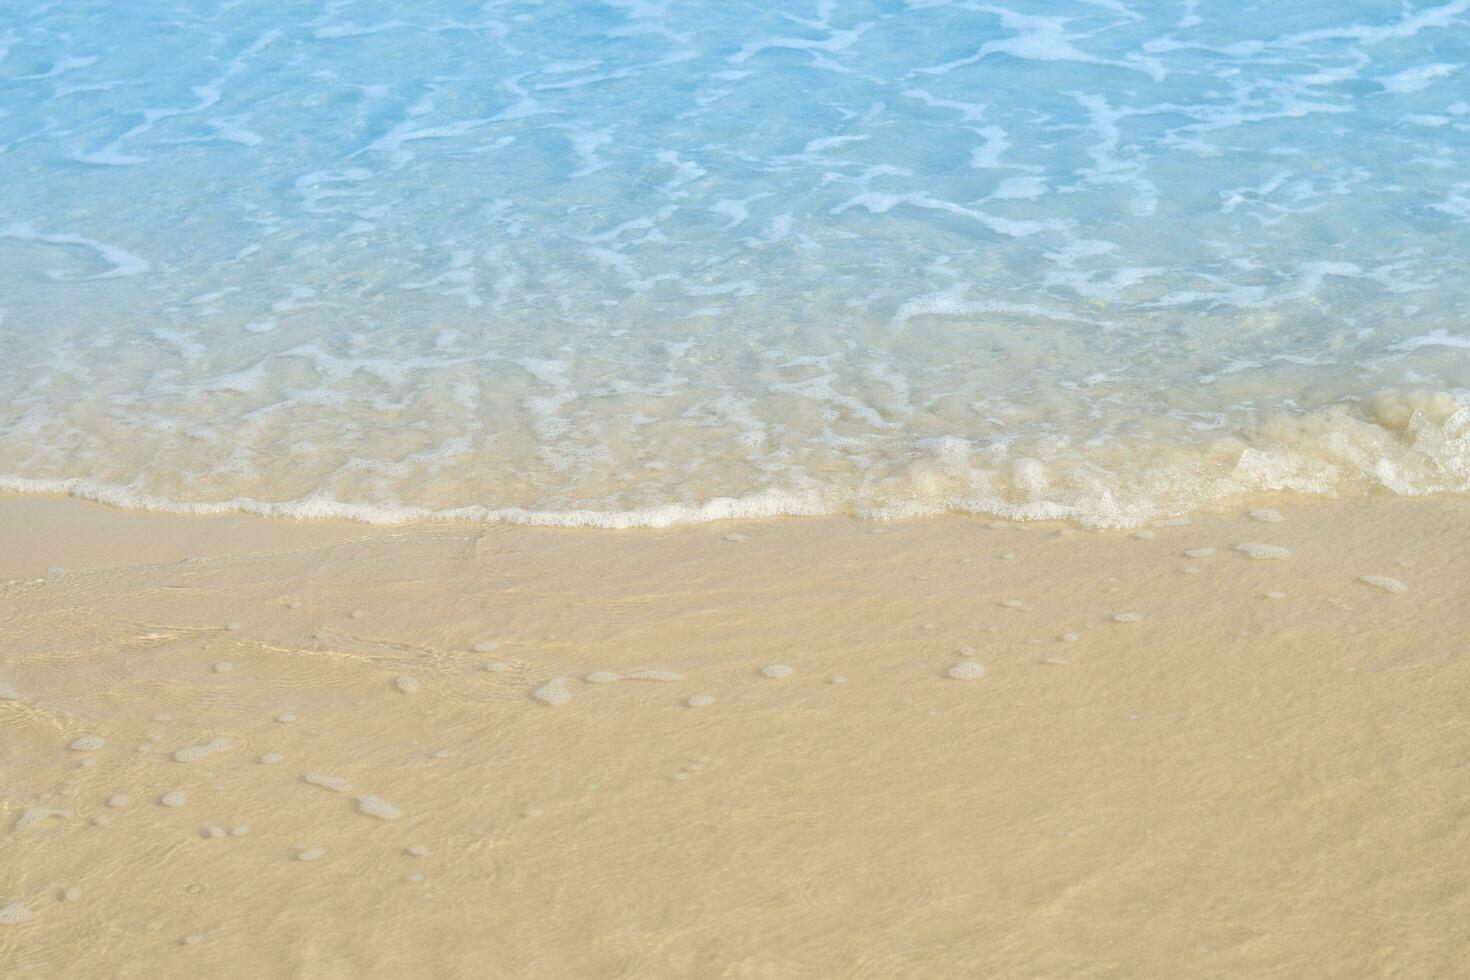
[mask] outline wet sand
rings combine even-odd
[[[1,497],[0,534],[0,975],[35,977],[1296,977],[1459,976],[1470,957],[1470,559],[1470,500],[1446,499],[1311,502],[1275,499],[1142,532],[1103,533],[955,518],[881,524],[822,518],[619,532],[431,524],[390,528],[125,513],[61,498]]]

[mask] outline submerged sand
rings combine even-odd
[[[844,519],[712,524],[661,531],[607,532],[442,524],[390,528],[123,513],[64,499],[0,497],[0,976],[47,977],[1295,977],[1458,977],[1470,961],[1470,502],[1460,499],[1254,502],[1259,513],[1206,514],[1137,535],[954,518],[875,525]]]

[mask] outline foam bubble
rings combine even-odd
[[[222,827],[215,825],[207,826],[203,831],[203,836],[212,839],[221,839],[227,836],[226,832]]]
[[[202,942],[204,937],[199,934],[190,934],[185,936],[181,939],[181,943],[185,945],[196,945]]]
[[[29,921],[34,917],[34,913],[21,901],[14,901],[0,908],[0,925],[20,924]]]
[[[16,831],[24,831],[51,818],[67,818],[71,816],[71,811],[36,805],[25,808],[12,828]]]
[[[1212,556],[1216,553],[1216,549],[1212,547],[1204,547],[1200,548],[1189,549],[1183,552],[1184,556],[1194,559],[1204,558]]]
[[[621,675],[610,671],[597,671],[586,675],[584,679],[590,683],[609,683],[617,681],[621,679]]]
[[[1074,632],[1062,633],[1059,639],[1065,642],[1075,642],[1080,639],[1080,635]]]
[[[762,675],[768,678],[777,679],[785,678],[791,676],[795,671],[793,667],[783,663],[778,663],[765,666],[760,671]]]
[[[347,793],[352,791],[352,784],[346,779],[342,777],[309,772],[302,777],[305,782],[339,793]]]
[[[407,694],[412,694],[416,692],[420,689],[420,683],[415,677],[404,675],[395,679],[394,684],[398,691]]]
[[[559,677],[554,678],[532,692],[534,698],[550,706],[559,706],[565,704],[574,697],[565,677]]]
[[[1282,513],[1274,509],[1262,508],[1249,511],[1249,516],[1258,521],[1265,523],[1270,523],[1275,524],[1284,522],[1285,518]]]
[[[950,678],[964,680],[971,680],[981,678],[986,672],[986,668],[978,662],[968,660],[957,663],[949,668],[947,673]]]
[[[68,902],[74,903],[81,900],[82,894],[80,888],[72,886],[65,889],[62,894],[63,899]]]
[[[298,850],[295,856],[298,861],[312,861],[320,859],[327,853],[325,849],[320,847],[306,847]]]
[[[159,799],[159,804],[166,807],[175,808],[180,807],[186,804],[187,800],[186,794],[181,789],[174,789],[162,795]]]
[[[1244,542],[1236,545],[1234,550],[1242,553],[1255,560],[1265,560],[1289,557],[1291,552],[1284,547],[1268,544],[1253,542]]]
[[[420,844],[416,844],[408,847],[406,851],[409,855],[417,857],[423,857],[430,854],[431,850],[428,845]]]
[[[843,675],[838,674],[830,676],[829,683],[836,685],[841,685],[847,683],[848,679]]]
[[[1143,614],[1135,612],[1122,612],[1116,614],[1112,617],[1114,622],[1123,623],[1132,623],[1141,621],[1144,617]]]
[[[276,716],[276,721],[280,723],[287,724],[295,722],[297,719],[297,715],[290,713],[283,713]]]
[[[112,795],[106,802],[109,807],[118,808],[127,806],[131,801],[129,795],[120,793]]]
[[[1134,532],[1134,537],[1141,540],[1152,540],[1158,536],[1154,531],[1145,529]]]
[[[472,645],[471,650],[476,653],[489,653],[499,648],[500,644],[498,641],[489,640],[477,642]]]
[[[89,752],[99,750],[105,745],[105,739],[99,735],[92,734],[78,737],[70,743],[69,748],[74,751],[83,752]]]
[[[232,836],[239,837],[244,836],[249,834],[251,829],[249,825],[242,824],[232,827],[230,832]]]
[[[222,661],[214,665],[213,670],[217,673],[227,673],[233,670],[233,663]]]
[[[284,756],[276,752],[268,752],[259,757],[258,761],[260,764],[271,765],[278,764],[284,760]]]
[[[1376,575],[1360,576],[1359,581],[1390,593],[1401,594],[1408,591],[1408,586],[1400,580],[1386,576]]]
[[[485,664],[485,670],[489,672],[503,672],[511,669],[512,664],[502,661],[497,661]]]
[[[391,821],[398,820],[402,815],[401,810],[385,800],[375,795],[365,794],[357,797],[357,809],[362,813],[379,819]]]
[[[701,708],[709,705],[715,703],[716,697],[709,695],[695,695],[688,698],[686,703],[689,707],[696,708]]]
[[[219,752],[228,750],[232,744],[230,739],[223,737],[218,737],[206,743],[182,748],[174,752],[173,758],[176,762],[185,763],[191,762]]]

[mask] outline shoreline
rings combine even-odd
[[[1448,975],[1467,953],[1470,880],[1457,870],[1470,839],[1467,729],[1470,499],[1252,500],[1259,516],[1235,509],[1129,533],[946,517],[877,524],[845,518],[726,522],[627,533],[438,522],[400,526],[145,514],[62,498],[0,496],[0,765],[6,772],[0,831],[16,859],[0,870],[0,909],[19,902],[26,919],[0,925],[0,962],[8,975],[193,976],[224,969],[265,977],[431,976],[1032,977]]]
[[[611,496],[577,498],[559,507],[554,497],[486,504],[464,484],[432,487],[410,483],[412,498],[428,503],[367,502],[383,489],[361,486],[337,500],[338,485],[329,479],[301,486],[289,481],[272,485],[285,499],[258,499],[234,484],[234,496],[207,499],[227,491],[218,486],[161,488],[140,472],[119,482],[83,477],[28,477],[0,473],[0,497],[61,496],[130,511],[198,516],[241,514],[287,520],[342,520],[387,528],[443,521],[496,525],[614,530],[659,529],[732,520],[762,521],[795,518],[851,518],[880,521],[937,519],[954,516],[1027,522],[1065,521],[1099,530],[1131,530],[1193,512],[1217,513],[1269,499],[1284,501],[1374,499],[1386,493],[1411,499],[1470,494],[1470,472],[1463,463],[1470,444],[1470,413],[1450,390],[1381,388],[1344,403],[1330,403],[1294,416],[1278,413],[1258,421],[1259,433],[1230,430],[1204,434],[1192,445],[1134,443],[1114,445],[1110,454],[1061,459],[1006,453],[987,464],[983,447],[957,436],[938,436],[919,442],[898,461],[889,459],[866,479],[842,478],[841,467],[830,482],[809,474],[790,485],[732,492],[723,482],[653,480],[664,502],[624,500],[615,482],[600,489]],[[668,501],[692,493],[695,502]]]

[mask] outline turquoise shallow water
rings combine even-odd
[[[849,512],[889,516],[957,510],[1124,526],[1270,488],[1315,493],[1470,492],[1470,2],[1145,2],[712,4],[642,2],[0,3],[0,488],[70,492],[126,505],[402,520],[440,512],[483,519],[623,526],[752,514]]]

